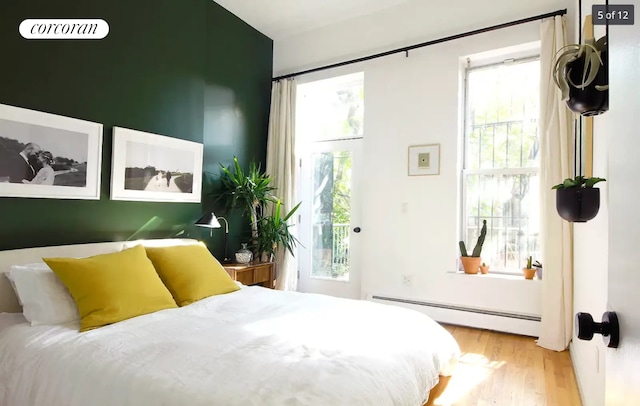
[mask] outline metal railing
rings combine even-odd
[[[349,263],[349,231],[350,224],[333,224],[333,265],[334,269],[337,267],[348,267]]]

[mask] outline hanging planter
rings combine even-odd
[[[607,180],[595,177],[587,178],[580,176],[576,176],[578,177],[565,179],[564,182],[553,187],[556,191],[556,209],[561,218],[570,222],[585,222],[594,218],[598,213],[600,205],[600,189],[594,187],[594,185]]]
[[[570,110],[585,116],[592,116],[604,113],[608,110],[608,51],[607,35],[597,41],[587,40],[585,44],[574,44],[568,45],[559,50],[555,57],[554,76],[555,81],[562,93],[562,97]]]

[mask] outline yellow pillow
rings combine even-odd
[[[198,244],[193,245],[162,247],[146,247],[147,255],[152,262],[160,277],[171,293],[179,306],[184,306],[210,296],[228,293],[239,289],[238,285],[233,281],[223,267],[211,254],[205,246]]]
[[[79,259],[71,258],[42,258],[67,287],[77,305],[81,321],[81,332],[160,310],[177,307],[171,295],[158,276],[143,247],[137,246],[120,252]]]

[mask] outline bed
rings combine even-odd
[[[405,406],[429,404],[444,388],[459,356],[459,346],[447,331],[423,314],[405,309],[369,302],[244,286],[236,292],[206,298],[190,305],[137,317],[80,334],[76,322],[52,326],[31,326],[24,318],[7,280],[0,274],[0,406],[168,405],[398,405]],[[0,272],[10,265],[31,263],[45,256],[87,256],[122,249],[122,242],[75,246],[53,247],[0,252]]]

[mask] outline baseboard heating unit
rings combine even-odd
[[[532,315],[464,306],[435,302],[392,297],[374,294],[369,296],[368,300],[376,302],[400,306],[419,311],[428,315],[435,320],[439,322],[472,327],[501,331],[530,336],[538,336],[539,326],[541,319],[540,315]]]

